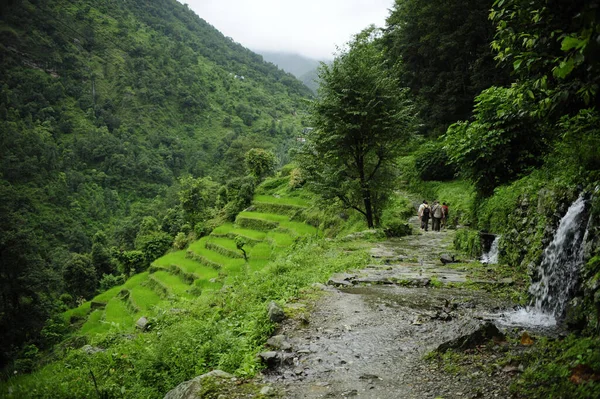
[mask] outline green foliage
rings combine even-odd
[[[120,263],[120,270],[123,274],[128,275],[139,272],[144,271],[147,265],[145,257],[143,252],[139,250],[134,250],[130,251],[123,251],[117,254],[117,258]]]
[[[474,121],[457,123],[451,126],[444,137],[444,149],[448,154],[451,162],[457,166],[463,175],[473,181],[477,190],[484,195],[490,195],[497,186],[511,181],[520,175],[541,164],[542,156],[547,149],[545,136],[540,129],[539,123],[527,115],[523,94],[516,88],[503,88],[493,87],[482,92],[476,99]],[[516,103],[519,107],[515,108]]]
[[[456,232],[454,240],[454,248],[459,251],[463,252],[472,258],[478,258],[482,253],[482,248],[480,234],[479,232],[474,230],[468,229],[461,229]]]
[[[339,55],[330,66],[322,65],[320,69],[321,84],[318,98],[312,104],[314,130],[308,135],[306,144],[302,147],[298,163],[304,168],[309,187],[328,199],[336,198],[346,206],[363,214],[369,228],[379,224],[385,202],[393,186],[390,182],[393,178],[391,165],[402,144],[413,131],[413,110],[405,90],[398,90],[398,81],[390,75],[378,37],[379,32],[371,27],[357,35],[349,44],[348,49]]]
[[[526,368],[524,372],[511,386],[511,391],[525,397],[534,399],[551,397],[570,398],[591,398],[600,396],[600,384],[597,378],[600,367],[600,343],[597,337],[581,338],[570,335],[563,340],[554,341],[545,339],[535,344],[532,352],[522,356],[519,360]]]
[[[0,185],[2,208],[2,254],[8,264],[19,265],[20,272],[1,274],[2,296],[0,333],[0,354],[12,353],[12,336],[16,342],[32,338],[55,307],[53,299],[63,293],[62,269],[72,253],[90,254],[97,278],[116,271],[110,247],[125,251],[133,250],[143,218],[150,215],[160,222],[162,230],[174,237],[186,224],[193,225],[214,215],[212,200],[204,196],[194,211],[194,192],[183,198],[185,212],[178,198],[179,180],[185,175],[222,182],[243,174],[243,155],[254,147],[270,148],[274,153],[284,153],[301,127],[305,106],[301,99],[312,94],[303,84],[217,31],[186,6],[174,0],[147,3],[81,0],[75,4],[58,0],[41,1],[3,1],[0,26]],[[105,232],[105,240],[91,239],[99,231]],[[209,190],[203,180],[202,194]]]
[[[81,297],[85,299],[89,299],[94,295],[98,281],[96,272],[89,257],[85,255],[73,254],[70,260],[65,266],[63,277],[66,287],[67,292],[77,298]]]
[[[415,155],[415,167],[421,180],[426,181],[445,181],[453,179],[457,171],[454,165],[450,164],[448,155],[442,145],[436,142],[428,142],[419,149]]]
[[[597,37],[600,32],[600,18],[597,12],[598,1],[579,0],[568,2],[554,2],[550,4],[542,0],[527,2],[519,0],[496,0],[490,14],[490,18],[497,27],[496,38],[492,44],[497,53],[496,58],[502,63],[511,67],[523,86],[527,87],[536,106],[535,113],[540,116],[549,115],[562,115],[592,105],[597,97],[600,80]]]
[[[109,289],[122,284],[125,282],[125,277],[124,275],[120,275],[116,276],[111,274],[104,274],[101,279],[99,283],[99,287],[100,291],[105,291],[109,290]]]
[[[259,148],[253,148],[246,153],[244,158],[246,169],[249,174],[253,176],[257,181],[260,181],[269,174],[273,172],[277,162],[275,155],[270,151]]]
[[[386,54],[399,78],[401,87],[409,87],[415,99],[415,105],[422,121],[421,132],[429,136],[437,136],[444,133],[449,125],[459,120],[469,119],[473,102],[473,97],[483,90],[493,85],[502,85],[508,80],[506,71],[497,67],[490,46],[494,33],[494,26],[488,19],[488,14],[494,0],[431,0],[427,1],[411,0],[396,0],[387,21],[387,27],[384,39]]]

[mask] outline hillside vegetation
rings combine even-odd
[[[243,184],[238,178],[246,176],[245,155],[252,148],[266,149],[281,163],[288,161],[288,151],[302,130],[305,116],[303,101],[311,92],[298,80],[229,39],[177,1],[20,0],[2,3],[0,25],[0,247],[2,255],[0,318],[0,366],[18,353],[20,344],[27,341],[44,346],[38,335],[48,317],[96,293],[105,275],[112,281],[120,274],[143,269],[166,250],[177,234],[203,233],[202,222],[214,217],[236,194]],[[229,197],[222,195],[217,206],[217,191],[228,182]]]
[[[261,367],[255,356],[276,325],[267,317],[267,304],[271,301],[293,304],[302,292],[311,292],[310,283],[325,281],[330,273],[366,262],[368,257],[359,251],[352,255],[340,256],[341,249],[321,241],[316,228],[302,222],[301,213],[307,211],[308,201],[297,191],[289,192],[287,179],[279,179],[260,186],[249,211],[241,213],[234,223],[225,223],[215,228],[211,234],[191,243],[186,250],[172,251],[154,261],[148,271],[134,275],[123,284],[114,287],[62,315],[70,327],[65,340],[43,359],[51,363],[32,374],[12,379],[0,386],[0,393],[5,394],[10,390],[15,397],[28,396],[49,398],[94,396],[98,392],[103,395],[146,398],[159,397],[182,381],[216,368],[222,369],[243,376],[250,376]],[[142,330],[136,327],[136,321],[144,316],[149,323]],[[98,387],[97,392],[89,373],[94,373]],[[299,312],[302,308],[288,307],[286,312]]]

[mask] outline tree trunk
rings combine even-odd
[[[368,227],[370,229],[374,228],[373,213],[373,208],[371,200],[371,191],[368,186],[368,183],[365,176],[364,164],[364,160],[362,155],[358,157],[357,164],[359,171],[359,175],[360,183],[365,209],[365,215]]]

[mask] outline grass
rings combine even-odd
[[[186,258],[186,250],[172,252],[156,260],[153,264],[160,267],[167,269],[172,265],[176,265],[184,271],[188,273],[192,273],[200,279],[209,280],[218,276],[218,271],[202,264],[192,259]]]
[[[217,236],[240,236],[248,239],[252,241],[260,241],[264,240],[267,234],[266,232],[248,229],[238,228],[232,224],[228,223],[215,228],[211,234],[212,237]]]
[[[130,288],[130,295],[134,302],[139,308],[141,312],[147,312],[151,311],[153,307],[161,302],[161,298],[151,289],[141,285],[138,285]]]
[[[297,197],[277,197],[270,195],[256,195],[253,202],[262,203],[272,204],[289,205],[300,207],[307,207],[311,204],[307,200]]]
[[[252,212],[248,212],[244,211],[239,213],[238,217],[253,219],[264,220],[268,221],[281,223],[282,222],[289,222],[289,217],[285,215],[274,214],[268,213]]]
[[[273,242],[275,246],[280,247],[287,247],[291,246],[294,242],[295,238],[286,233],[278,232],[274,231],[270,231],[267,235],[266,239],[269,241]]]
[[[109,331],[110,325],[103,323],[104,309],[97,309],[90,313],[87,320],[83,325],[80,330],[80,334],[85,335],[89,335],[103,333]]]
[[[167,287],[168,287],[170,293],[178,297],[182,297],[186,298],[191,296],[188,291],[190,290],[191,286],[183,282],[179,277],[172,274],[166,271],[158,271],[153,273],[153,277]]]
[[[107,323],[118,328],[119,330],[126,329],[132,329],[135,323],[134,316],[129,311],[125,303],[120,299],[115,297],[109,300],[105,309],[104,320]]]
[[[210,262],[220,265],[224,269],[228,269],[230,270],[239,268],[239,266],[244,264],[244,260],[239,258],[231,258],[216,252],[208,249],[204,247],[204,243],[209,237],[203,237],[202,239],[197,241],[193,243],[189,246],[189,250],[193,251],[197,255],[201,256]]]

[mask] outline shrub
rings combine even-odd
[[[422,146],[420,150],[416,153],[415,166],[420,178],[424,181],[443,181],[450,180],[456,175],[456,169],[454,165],[450,164],[449,158],[445,150],[441,144],[433,142],[429,142]]]

